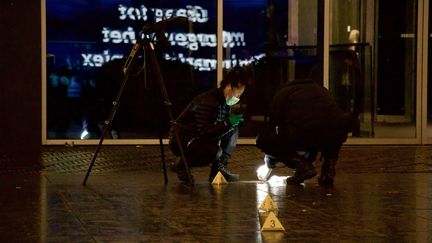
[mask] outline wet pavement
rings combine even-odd
[[[344,146],[341,152],[334,187],[319,186],[315,177],[307,181],[304,186],[285,185],[282,180],[275,177],[269,182],[261,182],[256,179],[255,170],[262,162],[262,155],[254,146],[238,146],[230,164],[231,170],[241,174],[241,181],[222,185],[213,185],[207,182],[209,168],[194,168],[192,172],[196,181],[194,188],[186,186],[177,181],[176,174],[168,170],[168,184],[164,183],[160,151],[158,146],[117,146],[107,145],[102,147],[86,185],[81,185],[96,146],[78,146],[72,147],[54,146],[43,147],[41,156],[42,170],[37,166],[14,166],[13,160],[0,159],[0,242],[432,242],[432,146]],[[270,196],[278,208],[276,218],[286,231],[261,231],[267,215],[258,210],[266,196]],[[271,175],[282,176],[290,175],[292,171],[279,164]],[[175,158],[165,149],[167,164]],[[315,164],[318,171],[321,165],[318,160]]]

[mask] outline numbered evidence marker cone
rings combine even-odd
[[[219,171],[213,180],[211,184],[217,185],[224,184],[228,184],[227,180],[224,177],[221,173],[220,171]]]
[[[261,210],[268,212],[272,211],[274,212],[278,212],[278,208],[277,205],[272,199],[269,195],[267,195],[262,203],[259,207],[258,209]]]
[[[285,231],[284,227],[282,225],[276,216],[273,212],[270,212],[263,225],[261,229],[261,231]]]

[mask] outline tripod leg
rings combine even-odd
[[[166,167],[166,162],[164,152],[163,142],[162,137],[162,130],[160,126],[159,137],[160,150],[161,152],[162,161],[164,176],[165,184],[169,183],[168,182]]]
[[[92,168],[94,164],[101,147],[103,141],[109,128],[108,121],[109,120],[107,120],[104,125],[103,131],[98,145],[90,163],[89,167],[84,180],[82,184],[84,187],[86,184],[86,182],[90,174]]]
[[[98,145],[91,161],[89,167],[82,185],[85,186],[90,173],[99,152],[104,139],[111,125],[114,118],[116,112],[119,106],[119,101],[123,92],[125,86],[127,81],[128,77],[129,76],[125,75],[115,101],[113,101],[113,107],[108,118],[104,123],[104,126],[102,134]]]
[[[164,151],[163,142],[163,134],[162,117],[160,111],[159,113],[159,122],[158,120],[159,128],[159,140],[160,150],[162,162],[163,169],[164,175],[164,179],[166,185],[168,182],[166,167],[166,163]]]
[[[172,104],[169,99],[168,95],[163,79],[158,61],[155,52],[153,44],[146,40],[145,45],[145,49],[149,52],[150,56],[151,65],[152,65],[155,77],[157,79],[162,96],[164,101],[164,105],[167,111],[167,113],[172,125],[174,120],[172,109]],[[181,142],[179,135],[177,131],[175,131],[174,134],[177,143],[178,143],[183,163],[188,175],[189,181],[189,185],[193,185],[193,180],[188,163],[186,158],[184,149]]]

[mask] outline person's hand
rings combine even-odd
[[[238,126],[240,122],[244,121],[244,118],[242,114],[234,114],[230,115],[228,119],[231,125],[234,126]]]

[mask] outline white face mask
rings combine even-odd
[[[240,101],[240,98],[238,98],[234,96],[230,97],[232,98],[228,98],[226,99],[226,103],[228,106],[232,106],[236,104]]]

